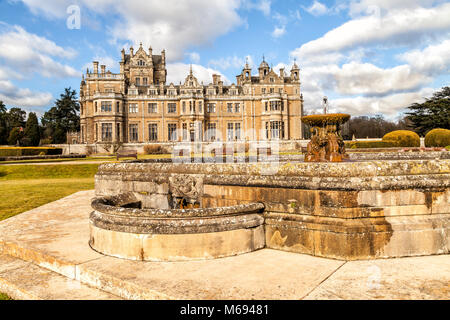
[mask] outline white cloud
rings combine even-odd
[[[333,75],[336,82],[336,89],[339,94],[350,95],[356,95],[360,94],[367,95],[383,95],[395,92],[416,89],[429,82],[431,79],[419,73],[413,71],[410,66],[406,65],[397,66],[393,68],[383,69],[369,63],[359,63],[353,62],[344,65],[340,68],[334,71]]]
[[[227,33],[235,27],[242,25],[243,21],[237,11],[243,3],[239,0],[155,0],[142,1],[138,0],[79,0],[78,4],[82,6],[82,10],[89,10],[103,16],[108,16],[108,29],[113,43],[128,41],[137,46],[141,41],[146,48],[152,45],[156,52],[166,48],[168,62],[182,59],[186,50],[194,46],[210,44],[217,37]],[[70,1],[56,2],[43,0],[23,0],[34,13],[61,18],[65,17],[64,13]],[[265,12],[270,12],[270,0],[257,2],[254,7]],[[114,14],[118,19],[111,18]]]
[[[51,94],[47,92],[33,92],[28,89],[22,89],[15,86],[11,81],[7,80],[0,80],[0,101],[4,101],[5,105],[11,106],[26,107],[31,107],[48,106],[51,102],[53,98]]]
[[[196,52],[191,52],[187,54],[190,60],[194,63],[198,64],[200,61],[200,55]]]
[[[450,4],[442,1],[410,0],[412,1],[360,0],[341,5],[339,10],[346,7],[353,18],[319,38],[304,44],[291,52],[291,58],[297,58],[301,67],[302,91],[304,95],[306,110],[322,111],[321,98],[326,95],[334,97],[330,101],[332,109],[357,115],[383,113],[392,116],[402,111],[413,102],[419,101],[425,96],[431,95],[433,89],[427,87],[432,83],[435,77],[450,73],[450,19]],[[374,61],[383,56],[378,55],[381,49],[388,53],[393,47],[404,51],[394,57],[402,63],[398,65],[383,67],[377,66]],[[396,61],[380,59],[379,62],[391,64]],[[333,7],[328,10],[335,12],[339,9]],[[371,63],[365,60],[372,58]]]
[[[442,36],[442,32],[448,31],[450,27],[450,3],[446,3],[439,6],[431,8],[397,9],[388,12],[384,15],[379,16],[375,14],[351,20],[336,28],[328,32],[322,37],[307,43],[295,50],[292,54],[302,59],[329,52],[337,52],[357,48],[363,46],[380,44],[384,46],[397,46],[400,44],[411,44],[418,43],[425,37],[438,36]]]
[[[247,8],[249,10],[255,9],[261,11],[265,16],[269,16],[271,12],[271,0],[258,0],[260,1],[252,0],[243,0],[242,3],[243,3],[243,7]]]
[[[4,60],[4,64],[15,69],[17,72],[21,72],[24,77],[31,77],[33,73],[37,73],[47,77],[76,77],[80,74],[73,68],[55,61],[52,57],[71,59],[77,54],[73,49],[66,49],[59,46],[47,39],[28,32],[19,26],[10,26],[5,24],[1,24],[0,33],[0,59]]]
[[[221,75],[224,82],[226,84],[230,83],[229,79],[222,74],[218,71],[211,68],[206,68],[200,65],[194,64],[191,65],[183,63],[169,63],[167,66],[167,83],[179,84],[180,80],[183,83],[190,71],[190,67],[192,66],[193,74],[197,78],[199,82],[203,82],[205,85],[211,83],[213,74],[217,74]]]
[[[407,107],[416,102],[420,102],[424,101],[424,98],[432,95],[437,89],[429,88],[425,88],[412,92],[392,94],[381,98],[369,97],[344,98],[332,100],[332,104],[330,110],[332,112],[345,112],[350,114],[353,116],[383,114],[390,118],[395,118],[399,113],[404,112]]]
[[[422,50],[413,50],[399,55],[398,58],[409,63],[414,69],[423,74],[431,76],[440,74],[445,73],[450,73],[450,39],[435,45],[430,45]]]
[[[306,11],[312,15],[317,16],[319,16],[327,14],[329,11],[329,9],[323,4],[318,1],[315,0],[311,6],[307,8],[304,8]]]
[[[222,70],[226,70],[230,68],[243,68],[247,61],[251,69],[255,67],[255,65],[251,56],[249,54],[245,57],[239,57],[235,55],[234,56],[224,57],[226,58],[213,59],[209,61],[208,65],[216,68]]]
[[[272,33],[271,32],[272,37],[277,38],[281,37],[282,36],[286,33],[286,29],[285,26],[280,26],[282,27],[275,27]]]

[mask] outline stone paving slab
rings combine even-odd
[[[75,300],[118,300],[120,298],[95,288],[92,288],[77,281],[40,267],[33,264],[10,256],[0,255],[0,291],[17,300],[64,300],[68,299]]]
[[[163,293],[167,298],[184,299],[301,299],[344,263],[343,261],[331,260],[268,249],[264,249],[250,253],[232,257],[211,260],[180,262],[142,262],[130,261],[107,257],[89,262],[79,266],[81,280],[87,283],[104,283],[105,287],[99,288],[110,291],[112,287],[121,288],[124,283],[135,285],[149,290],[141,290],[141,296],[131,296],[131,298],[159,298],[153,293]],[[111,291],[116,294],[120,293]]]
[[[179,262],[142,262],[125,260],[104,256],[92,250],[88,245],[89,233],[88,217],[91,210],[90,201],[95,191],[83,191],[0,222],[0,252],[26,261],[15,261],[0,260],[0,274],[8,274],[13,270],[23,270],[24,288],[33,274],[40,274],[44,268],[101,290],[126,299],[304,299],[429,299],[449,299],[450,265],[450,255],[348,262],[268,249],[242,255],[214,260]],[[67,298],[75,294],[68,289]],[[40,294],[52,300],[52,295]],[[22,279],[18,275],[15,281]]]
[[[450,255],[437,255],[435,256],[411,257],[391,259],[385,259],[365,261],[354,261],[348,262],[344,265],[311,293],[305,299],[375,299],[434,299],[450,299]]]

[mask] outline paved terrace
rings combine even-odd
[[[91,211],[90,200],[94,195],[94,190],[80,192],[0,222],[0,291],[16,299],[450,299],[450,255],[445,255],[347,262],[267,249],[261,250],[248,254],[214,260],[181,262],[140,262],[123,260],[102,255],[92,250],[88,245],[89,233],[88,216]]]

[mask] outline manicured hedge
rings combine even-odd
[[[6,157],[13,156],[24,156],[45,155],[61,155],[63,150],[62,148],[39,147],[0,147],[0,156]]]
[[[345,142],[346,148],[352,149],[367,148],[385,148],[396,147],[398,146],[394,143],[389,141],[354,141],[350,142]]]
[[[420,147],[420,138],[417,133],[407,130],[397,130],[386,134],[382,139],[382,141],[389,142],[395,144],[396,147]]]
[[[428,147],[445,147],[450,145],[450,130],[446,129],[442,129],[438,128],[439,129],[434,129],[428,132],[425,137],[425,146]]]

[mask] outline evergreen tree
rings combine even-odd
[[[12,129],[9,135],[8,141],[8,145],[20,145],[23,136],[23,132],[22,132],[19,127],[16,127]]]
[[[434,96],[421,103],[415,103],[408,108],[412,111],[407,113],[408,117],[412,124],[412,128],[420,135],[424,136],[429,131],[435,128],[439,128],[450,129],[450,87],[445,87],[432,95]]]
[[[7,123],[6,118],[7,114],[6,111],[6,107],[2,101],[0,101],[0,145],[2,145],[7,144],[8,136]]]
[[[55,106],[45,113],[41,120],[42,125],[45,129],[44,133],[47,138],[51,137],[53,143],[66,143],[66,133],[70,131],[79,131],[80,125],[80,121],[78,113],[80,109],[75,90],[71,90],[71,88],[65,88],[65,91],[55,103]]]
[[[30,112],[28,116],[28,119],[25,126],[24,135],[23,141],[25,146],[38,146],[40,141],[40,133],[38,121],[36,114],[32,112]]]
[[[10,130],[16,127],[20,128],[21,126],[22,128],[25,126],[26,112],[19,108],[15,107],[9,110],[6,117],[8,129]]]

